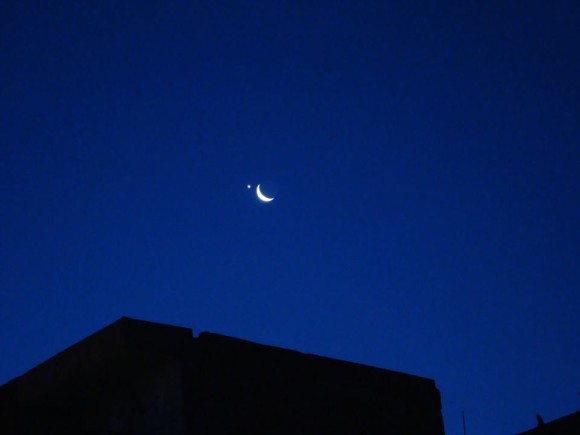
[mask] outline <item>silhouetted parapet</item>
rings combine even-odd
[[[242,420],[247,427],[262,427],[274,433],[388,433],[443,434],[440,397],[434,381],[420,377],[319,356],[263,345],[210,333],[201,333],[197,342],[199,359],[198,363],[206,377],[204,400],[200,405],[206,420],[211,419],[225,432],[233,431]]]
[[[114,375],[111,370],[118,372],[127,369],[131,371],[148,363],[162,356],[179,355],[190,345],[192,338],[191,329],[143,321],[138,321],[124,317],[84,339],[37,366],[19,378],[18,387],[20,398],[27,400],[68,387],[76,390],[80,386],[79,381],[86,382],[93,379],[99,383],[106,382]]]
[[[0,433],[54,433],[66,431],[79,433],[198,434],[247,432],[292,434],[305,433],[354,433],[443,434],[440,397],[433,381],[425,378],[259,344],[211,333],[203,333],[195,339],[189,329],[123,318],[62,352],[0,388]]]
[[[538,425],[537,427],[518,434],[519,435],[534,435],[538,434],[553,435],[575,435],[580,434],[580,411],[568,415],[551,421],[546,423],[542,421],[538,420]]]

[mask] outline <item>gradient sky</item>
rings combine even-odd
[[[511,433],[534,427],[536,411],[547,421],[580,409],[579,173],[580,151],[580,1],[280,1],[7,1],[0,4],[0,385],[123,315],[213,332],[434,378],[441,393],[447,435],[462,434],[461,411],[465,410],[469,435]],[[276,200],[262,204],[246,186],[267,182],[276,187]]]

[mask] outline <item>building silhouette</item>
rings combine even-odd
[[[440,396],[433,380],[411,375],[274,347],[211,333],[203,333],[194,338],[191,329],[131,319],[124,317],[0,387],[0,434],[72,433],[101,434],[220,434],[249,433],[288,434],[444,434]]]
[[[541,417],[537,419],[537,427],[518,434],[519,435],[576,435],[580,434],[580,411],[576,412],[545,423]]]

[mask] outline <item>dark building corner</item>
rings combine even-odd
[[[543,419],[540,415],[536,415],[537,426],[524,432],[517,434],[518,435],[575,435],[580,434],[580,411],[576,412],[545,423]]]

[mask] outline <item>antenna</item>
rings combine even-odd
[[[465,411],[463,410],[462,409],[462,414],[463,430],[463,434],[465,435],[467,434],[466,429],[465,415]]]

